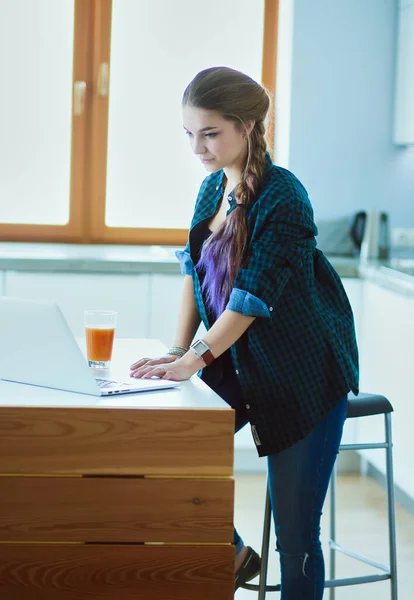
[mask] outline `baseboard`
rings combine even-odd
[[[264,473],[267,469],[267,462],[266,458],[259,458],[255,450],[250,448],[236,448],[234,455],[234,469],[235,473]],[[337,459],[337,473],[354,472],[359,473],[361,460],[360,455],[354,451],[348,451],[340,453]]]
[[[409,513],[414,515],[414,498],[401,489],[399,486],[394,484],[394,491],[395,501],[397,502],[409,512]],[[386,487],[386,481],[385,474],[378,469],[374,466],[368,462],[366,469],[366,474],[371,477],[382,486],[385,491]]]

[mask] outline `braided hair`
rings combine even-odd
[[[270,104],[269,94],[262,86],[245,74],[227,67],[213,67],[198,73],[185,90],[182,105],[218,112],[224,119],[234,121],[240,129],[246,128],[248,121],[254,121],[254,126],[247,138],[248,153],[240,181],[233,191],[236,207],[204,243],[197,267],[204,271],[203,288],[208,307],[217,318],[223,311],[229,299],[236,275],[244,263],[248,239],[247,214],[250,205],[260,194],[263,178],[267,145],[265,137],[265,122]]]

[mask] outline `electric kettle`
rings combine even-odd
[[[373,210],[366,212],[366,216],[360,255],[361,260],[376,259],[387,259],[389,256],[390,242],[389,218],[387,213],[380,211]]]

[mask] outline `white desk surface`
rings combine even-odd
[[[230,409],[229,405],[225,402],[203,382],[195,375],[188,381],[182,382],[178,388],[168,389],[160,391],[142,392],[106,397],[98,397],[41,387],[8,382],[0,380],[0,406],[76,407],[119,408],[170,408],[174,409],[193,408]],[[107,371],[93,371],[96,376],[126,381],[128,380],[129,366],[143,356],[155,357],[162,354],[165,350],[164,345],[157,340],[133,339],[115,339],[111,368]],[[78,343],[85,354],[85,340],[79,338]]]

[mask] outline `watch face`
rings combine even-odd
[[[193,350],[200,356],[208,350],[208,349],[204,343],[200,340],[199,340],[192,346]]]

